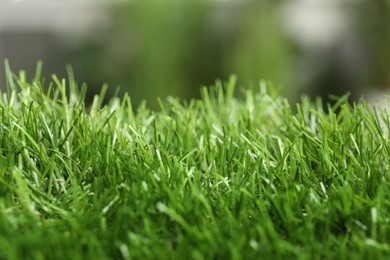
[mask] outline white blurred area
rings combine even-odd
[[[16,72],[22,69],[27,71],[28,76],[32,76],[35,70],[36,64],[38,60],[44,60],[44,67],[47,73],[57,72],[65,69],[61,55],[62,47],[74,38],[81,36],[89,30],[107,24],[107,15],[105,7],[108,1],[96,0],[0,0],[0,80],[1,88],[4,89],[4,72],[3,61],[7,58],[10,62],[12,70]]]
[[[107,1],[92,0],[0,0],[0,30],[44,31],[48,31],[55,34],[72,33],[79,33],[104,21],[105,18],[104,5]]]
[[[289,0],[282,5],[281,12],[281,17],[286,28],[286,32],[303,52],[302,56],[298,58],[297,65],[299,77],[298,84],[313,81],[317,75],[314,73],[302,73],[302,71],[307,71],[311,70],[320,72],[329,69],[329,72],[338,78],[339,82],[347,85],[354,86],[354,90],[362,97],[373,105],[388,108],[389,104],[390,90],[390,86],[367,86],[361,85],[357,79],[368,71],[372,57],[369,57],[369,52],[366,45],[371,39],[363,39],[357,30],[354,19],[357,19],[350,7],[356,7],[363,1],[349,0]],[[351,89],[342,89],[341,93],[347,91],[351,91]],[[364,17],[358,17],[358,19],[367,19]]]
[[[350,18],[346,12],[342,7],[340,3],[346,1],[334,0],[290,0],[285,3],[281,10],[282,18],[286,26],[288,33],[291,37],[295,38],[299,45],[301,45],[309,49],[327,49],[345,35],[349,34],[351,27],[351,23]]]

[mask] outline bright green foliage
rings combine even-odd
[[[365,103],[349,106],[344,98],[324,113],[320,99],[313,103],[306,98],[292,108],[288,102],[262,83],[258,93],[247,92],[244,101],[233,98],[235,78],[223,86],[219,81],[211,90],[203,89],[202,99],[184,102],[171,98],[161,102],[161,112],[152,112],[142,105],[134,113],[129,97],[111,100],[108,105],[102,105],[103,95],[97,96],[89,108],[84,103],[85,87],[79,89],[69,80],[54,79],[44,92],[38,74],[32,83],[26,82],[24,73],[14,78],[8,72],[8,91],[0,96],[0,259],[212,259],[300,258],[305,259],[335,258],[339,259],[386,258],[390,256],[390,168],[389,114],[377,112]]]

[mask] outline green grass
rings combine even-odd
[[[111,99],[108,105],[102,105],[103,95],[97,96],[89,107],[83,102],[87,87],[76,88],[71,74],[68,80],[53,79],[53,83],[43,87],[38,71],[34,80],[27,83],[25,73],[12,77],[8,69],[8,89],[0,98],[0,259],[252,259],[266,258],[287,259],[319,259],[326,258],[349,259],[384,259],[390,256],[390,168],[389,114],[373,109],[365,103],[349,105],[344,96],[324,113],[320,99],[312,103],[307,97],[294,107],[262,82],[259,93],[246,92],[243,100],[234,98],[234,78],[225,84],[217,82],[215,87],[202,89],[202,99],[185,102],[172,98],[160,102],[161,112],[151,111],[143,104],[134,112],[129,97]]]

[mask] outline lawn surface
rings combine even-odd
[[[181,101],[170,97],[161,103],[161,112],[152,112],[143,104],[134,112],[129,97],[111,99],[108,105],[102,105],[103,95],[97,96],[89,107],[84,102],[86,87],[76,88],[71,75],[66,81],[53,77],[53,82],[42,87],[38,72],[34,80],[26,82],[25,75],[11,77],[8,70],[8,90],[0,96],[0,259],[260,259],[289,259],[293,258],[308,259],[385,259],[390,256],[390,168],[389,115],[382,111],[376,111],[364,103],[348,105],[345,97],[324,112],[320,100],[313,102],[304,97],[301,103],[293,105],[262,83],[257,94],[247,91],[243,99],[234,98],[234,78],[225,84],[217,82],[215,87],[202,90],[202,100]]]

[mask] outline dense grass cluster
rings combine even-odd
[[[171,98],[161,102],[161,112],[150,111],[143,104],[134,112],[129,97],[111,99],[108,105],[102,105],[103,95],[97,96],[88,108],[84,101],[86,87],[76,88],[72,78],[61,80],[54,77],[51,86],[42,87],[38,72],[32,83],[27,82],[23,73],[16,77],[8,74],[8,91],[0,96],[0,259],[146,259],[204,259],[300,258],[309,259],[332,258],[356,259],[361,258],[385,258],[390,256],[390,168],[389,114],[379,112],[364,103],[349,105],[344,97],[324,113],[321,101],[312,102],[305,98],[293,108],[287,101],[262,84],[259,93],[246,92],[244,100],[233,98],[234,78],[224,85],[218,81],[213,89],[202,89],[202,99],[184,102]]]

